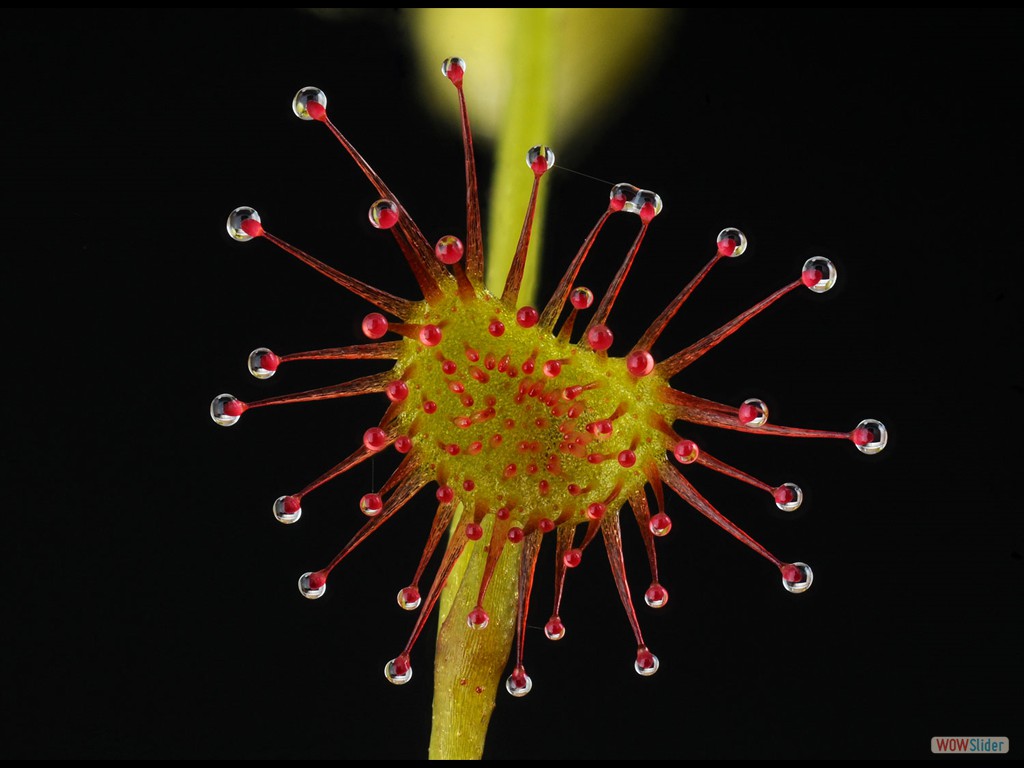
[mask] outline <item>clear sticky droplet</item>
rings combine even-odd
[[[694,441],[687,439],[682,439],[673,448],[673,454],[678,461],[683,464],[690,464],[696,461],[699,456],[699,448]]]
[[[409,682],[412,676],[412,668],[408,658],[404,656],[400,656],[387,662],[384,669],[384,674],[387,680],[393,684],[398,685],[403,685]]]
[[[513,696],[518,697],[522,697],[528,694],[532,689],[532,681],[523,668],[517,667],[506,680],[506,690]]]
[[[805,286],[815,293],[823,293],[831,289],[836,284],[838,275],[835,265],[828,258],[818,256],[808,259],[802,267],[801,279]]]
[[[657,609],[662,607],[667,604],[669,596],[667,589],[657,583],[653,583],[646,591],[644,597],[646,603],[649,607]]]
[[[273,505],[273,514],[278,521],[284,524],[291,524],[296,522],[301,518],[302,512],[301,503],[299,497],[290,495],[284,495],[277,498]]]
[[[460,261],[464,253],[464,245],[458,237],[451,235],[440,237],[435,246],[435,255],[442,263],[450,265]]]
[[[783,565],[781,569],[783,586],[789,592],[797,594],[807,591],[810,587],[813,581],[813,573],[810,567],[806,563],[796,562],[795,563]]]
[[[535,173],[539,175],[544,173],[555,165],[555,155],[551,148],[546,146],[539,145],[529,148],[526,157],[526,163]]]
[[[612,210],[617,211],[636,212],[634,205],[634,201],[639,190],[636,186],[626,183],[620,183],[613,186],[609,194],[610,201],[609,206]]]
[[[279,357],[268,348],[262,347],[254,350],[250,353],[247,363],[248,369],[251,375],[258,379],[264,380],[270,378],[275,374],[280,363]]]
[[[654,535],[661,537],[667,535],[671,530],[672,526],[672,522],[668,515],[663,512],[659,512],[651,517],[649,521],[649,528]]]
[[[442,62],[441,71],[443,75],[457,85],[461,82],[466,71],[466,63],[462,58],[456,57],[448,57]]]
[[[217,396],[211,401],[210,412],[211,417],[215,423],[221,426],[231,426],[237,423],[245,408],[243,403],[231,394],[226,393]]]
[[[591,289],[581,286],[573,289],[570,294],[570,302],[575,309],[580,310],[588,309],[594,303],[594,295]]]
[[[785,483],[774,490],[773,494],[776,505],[780,510],[789,512],[796,511],[801,506],[803,499],[803,493],[801,488],[797,485],[793,483]]]
[[[743,232],[736,228],[725,228],[719,234],[717,238],[717,247],[720,255],[728,257],[737,257],[741,255],[745,252],[747,245],[747,239]]]
[[[376,493],[367,493],[361,497],[359,505],[363,514],[369,517],[373,517],[379,514],[383,508],[383,501],[381,495]]]
[[[634,663],[635,671],[640,675],[646,677],[652,676],[658,671],[660,664],[659,658],[644,647],[638,650],[636,659]]]
[[[292,104],[293,113],[302,120],[309,121],[316,119],[310,112],[309,106],[311,102],[316,103],[321,108],[320,112],[326,109],[327,103],[327,98],[325,93],[318,88],[311,86],[307,86],[298,90],[293,99]],[[318,112],[315,108],[313,112]]]
[[[887,443],[887,429],[880,421],[873,419],[866,419],[859,423],[852,433],[852,440],[859,451],[868,455],[873,455],[882,451]]]
[[[635,195],[632,205],[635,213],[640,216],[643,221],[648,222],[658,215],[663,210],[663,202],[659,195],[652,191],[641,189]]]
[[[757,398],[749,398],[738,408],[738,418],[741,423],[751,427],[759,427],[768,422],[768,407],[763,401]]]
[[[587,332],[586,336],[588,344],[594,351],[606,351],[612,345],[614,338],[612,331],[605,324],[599,324],[590,328]]]
[[[255,221],[258,225],[261,220],[257,211],[250,207],[244,205],[233,210],[229,215],[226,222],[227,233],[235,240],[241,242],[246,242],[252,240],[254,236],[252,225],[245,225],[249,221]]]
[[[476,630],[483,630],[489,625],[489,616],[485,610],[478,606],[470,611],[467,617],[467,624],[469,628]]]
[[[545,624],[544,631],[546,636],[549,640],[556,641],[560,640],[565,637],[566,628],[559,616],[554,616]]]
[[[299,577],[298,582],[298,588],[301,594],[308,599],[317,599],[323,596],[326,590],[326,577],[320,572],[306,572]]]
[[[411,611],[416,609],[422,604],[422,598],[419,589],[415,586],[411,585],[398,591],[396,599],[399,606],[404,610]]]
[[[368,213],[368,217],[371,225],[378,229],[389,229],[397,223],[399,218],[399,210],[397,204],[391,200],[381,199],[374,202],[370,207]]]

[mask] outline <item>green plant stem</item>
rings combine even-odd
[[[483,604],[491,619],[486,630],[469,629],[465,616],[475,607],[485,563],[492,516],[486,516],[484,538],[465,549],[442,592],[434,674],[433,722],[429,754],[431,759],[478,759],[482,756],[486,732],[514,639],[520,547],[506,545],[499,559]],[[506,120],[499,134],[496,171],[492,187],[489,225],[487,233],[487,287],[500,297],[519,237],[533,179],[524,159],[529,147],[550,142],[552,103],[552,75],[559,10],[538,8],[517,13],[514,34],[516,52],[509,75],[513,84]],[[519,304],[532,304],[536,290],[545,195],[542,183]]]
[[[512,60],[509,75],[512,84],[504,123],[499,131],[496,152],[496,167],[490,195],[491,203],[487,234],[487,288],[499,297],[519,238],[534,176],[526,165],[526,153],[532,146],[552,144],[556,43],[562,9],[533,8],[522,10],[514,16],[515,28],[513,35],[515,55]],[[540,185],[534,228],[520,295],[520,305],[532,303],[536,293],[542,243],[542,236],[547,184]]]

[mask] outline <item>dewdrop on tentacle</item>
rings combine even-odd
[[[412,678],[411,654],[465,545],[489,534],[487,556],[474,608],[462,619],[474,630],[486,633],[494,607],[486,599],[500,553],[512,547],[519,561],[515,656],[505,689],[518,698],[534,686],[524,664],[527,613],[536,562],[544,539],[551,537],[555,560],[554,602],[543,632],[551,640],[563,639],[567,629],[560,615],[568,573],[589,556],[591,543],[600,535],[636,645],[633,666],[640,676],[654,675],[661,663],[644,642],[623,560],[620,517],[627,508],[635,518],[645,547],[651,579],[643,600],[652,609],[668,604],[669,591],[660,581],[654,540],[671,532],[664,487],[775,566],[787,591],[800,594],[812,585],[813,573],[804,562],[783,562],[719,512],[690,482],[705,468],[741,481],[767,494],[779,510],[792,511],[801,506],[804,492],[792,481],[771,485],[709,454],[687,434],[686,423],[760,435],[849,440],[866,455],[883,450],[888,436],[882,423],[868,418],[846,433],[774,425],[765,402],[754,397],[730,406],[674,389],[669,381],[783,296],[802,286],[818,294],[836,285],[836,267],[824,256],[808,259],[792,281],[706,336],[660,361],[650,351],[691,293],[720,261],[736,258],[747,250],[747,237],[735,227],[721,230],[707,262],[623,356],[611,352],[629,342],[616,336],[613,309],[648,230],[664,207],[660,195],[625,182],[613,186],[598,218],[548,300],[534,307],[521,302],[519,295],[531,237],[539,184],[555,164],[555,152],[542,145],[526,150],[526,167],[534,178],[520,238],[500,296],[484,288],[485,259],[473,143],[462,83],[467,67],[462,59],[448,58],[441,73],[455,85],[461,115],[466,177],[466,232],[424,234],[395,195],[328,117],[326,96],[316,87],[301,88],[291,106],[300,119],[323,124],[366,176],[374,191],[367,213],[369,224],[394,238],[422,293],[421,300],[398,297],[326,264],[268,231],[254,208],[238,207],[228,216],[227,233],[236,241],[266,240],[368,302],[359,337],[340,347],[280,354],[262,346],[249,353],[249,373],[261,380],[298,361],[355,359],[389,361],[390,369],[309,391],[248,401],[223,393],[212,400],[209,414],[221,426],[234,426],[247,411],[267,406],[363,395],[376,397],[383,415],[350,436],[352,452],[305,487],[272,501],[272,513],[281,523],[295,524],[304,513],[306,497],[325,483],[381,452],[393,450],[402,457],[390,478],[352,503],[352,515],[363,524],[329,564],[299,576],[299,593],[312,600],[324,594],[332,570],[414,497],[432,500],[433,516],[423,553],[396,596],[400,608],[418,613],[405,647],[383,667],[387,680],[402,685]],[[640,227],[616,274],[595,305],[595,292],[576,280],[604,224],[615,214],[635,214]],[[431,558],[450,529],[440,564],[431,580],[424,582]]]

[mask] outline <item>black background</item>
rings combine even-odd
[[[403,646],[413,619],[393,603],[414,569],[433,507],[415,501],[336,572],[326,598],[311,604],[296,594],[294,578],[323,564],[360,524],[354,500],[391,469],[389,456],[310,496],[302,524],[284,529],[268,513],[274,497],[295,490],[348,453],[383,405],[364,399],[259,411],[229,431],[211,424],[209,399],[225,390],[248,400],[358,376],[358,364],[299,365],[262,384],[243,368],[251,348],[308,349],[355,342],[366,306],[263,243],[231,243],[222,222],[235,205],[257,206],[269,228],[318,256],[401,295],[417,295],[390,238],[369,228],[364,213],[375,195],[323,129],[294,119],[288,104],[297,87],[315,83],[330,94],[332,117],[396,191],[430,239],[464,227],[461,148],[456,131],[432,117],[419,96],[402,11],[365,12],[337,25],[297,11],[4,11],[2,15],[4,391],[0,758],[423,758],[429,737],[431,628],[413,652],[414,681],[396,689],[380,670]],[[851,446],[693,430],[708,451],[771,482],[798,481],[807,497],[796,520],[780,515],[760,493],[697,468],[687,473],[713,503],[782,558],[811,562],[817,579],[806,596],[786,595],[774,569],[675,499],[673,534],[658,543],[670,605],[639,614],[662,671],[648,681],[632,672],[632,638],[599,549],[571,576],[565,601],[566,640],[552,645],[540,632],[551,598],[551,543],[542,553],[526,655],[535,690],[521,701],[499,693],[486,758],[925,758],[933,735],[1002,735],[1022,749],[1022,534],[1017,427],[1021,399],[1019,181],[1020,12],[972,11],[690,11],[673,27],[671,52],[651,67],[644,51],[618,52],[632,92],[575,147],[556,147],[560,163],[588,174],[658,190],[665,201],[611,320],[623,349],[701,265],[722,226],[740,226],[752,240],[747,255],[717,268],[655,350],[670,355],[793,278],[806,257],[823,253],[837,262],[841,284],[826,296],[799,290],[676,379],[676,387],[728,403],[760,395],[779,423],[843,430],[870,416],[890,427],[890,445],[880,457],[862,457]],[[552,172],[544,289],[549,291],[604,205],[607,184]],[[625,217],[610,224],[584,278],[600,292],[636,231]],[[646,586],[640,536],[624,525],[633,589]],[[480,139],[480,167],[486,178],[491,146]]]

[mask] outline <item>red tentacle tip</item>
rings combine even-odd
[[[263,234],[263,230],[258,212],[249,206],[240,206],[232,211],[227,218],[226,225],[227,232],[235,241],[246,242]]]
[[[306,105],[306,113],[314,120],[323,122],[326,121],[327,115],[325,105],[317,101],[309,101]]]
[[[363,439],[364,446],[371,452],[377,452],[385,448],[388,443],[388,437],[384,430],[379,427],[371,427],[364,432]]]
[[[587,331],[587,338],[588,344],[594,351],[604,351],[610,348],[613,342],[614,337],[610,329],[605,324],[599,324],[594,326]]]
[[[563,561],[567,568],[574,568],[580,565],[582,558],[582,550],[575,548],[567,551],[563,556]]]
[[[421,603],[422,598],[418,587],[413,584],[400,590],[397,595],[397,601],[400,607],[404,610],[415,610]]]
[[[405,400],[409,393],[408,385],[403,380],[397,380],[389,383],[385,390],[386,395],[391,402],[401,402]]]
[[[383,500],[380,494],[374,493],[368,493],[361,497],[359,504],[361,510],[367,517],[373,517],[379,514],[383,508]]]
[[[221,426],[231,426],[238,422],[239,418],[248,408],[247,404],[230,394],[225,393],[214,398],[210,406],[210,413],[211,417],[215,423]]]
[[[267,379],[273,376],[278,369],[281,361],[279,356],[266,347],[261,347],[252,351],[249,356],[247,363],[250,374],[258,379]]]
[[[318,599],[324,595],[326,588],[327,572],[322,570],[315,572],[307,572],[301,575],[298,580],[298,587],[301,594],[308,599]]]
[[[445,264],[449,265],[454,264],[460,261],[464,253],[464,245],[460,239],[452,235],[448,235],[440,238],[435,245],[435,255],[438,260]]]
[[[229,416],[236,417],[240,416],[247,409],[247,405],[242,401],[237,399],[233,399],[224,404],[224,413]]]
[[[719,256],[735,258],[741,255],[745,252],[747,245],[747,238],[741,230],[734,228],[726,228],[721,231],[717,238],[717,252]]]
[[[644,225],[648,225],[663,209],[663,203],[659,195],[649,190],[639,190],[631,204],[632,208],[639,216]]]
[[[477,541],[481,539],[483,535],[483,528],[478,523],[473,522],[466,524],[465,530],[465,534],[468,539],[472,541]]]
[[[431,347],[435,346],[441,342],[442,338],[442,330],[436,325],[429,324],[423,326],[419,332],[419,340],[424,346]]]
[[[524,306],[517,311],[516,317],[516,321],[519,326],[523,328],[530,328],[536,325],[540,316],[538,311],[534,308],[530,306]]]
[[[285,495],[276,499],[273,505],[273,512],[276,519],[283,524],[291,524],[297,522],[300,518],[302,513],[301,502],[301,496],[297,495]]]
[[[541,176],[555,165],[555,155],[551,148],[546,146],[538,145],[528,149],[526,160],[527,165],[532,169],[537,178]]]
[[[886,448],[888,431],[883,423],[874,419],[865,419],[859,423],[850,434],[850,438],[859,451],[868,455],[875,455]]]
[[[558,615],[552,617],[546,624],[544,628],[545,635],[549,640],[556,641],[562,639],[565,635],[566,630],[564,624]]]
[[[813,581],[813,573],[811,569],[807,564],[800,562],[780,564],[780,568],[784,588],[789,592],[798,594],[807,591],[810,587]]]
[[[393,201],[386,199],[379,199],[372,204],[368,212],[368,217],[371,225],[378,229],[390,229],[398,222],[399,216],[399,210],[397,204]]]
[[[634,667],[639,675],[647,677],[656,673],[660,666],[660,662],[657,656],[652,653],[644,646],[639,646]]]
[[[489,615],[482,607],[478,605],[467,614],[467,624],[471,629],[482,630],[488,626],[489,622]]]
[[[645,592],[645,601],[648,606],[652,608],[660,608],[667,604],[669,596],[668,590],[658,583],[654,581]]]
[[[793,483],[784,483],[773,490],[772,494],[777,507],[783,511],[790,512],[795,511],[800,508],[803,500],[803,493],[801,488],[797,485]]]
[[[672,526],[672,522],[668,515],[662,511],[652,516],[649,522],[649,528],[654,535],[659,537],[667,535],[671,530]]]
[[[258,219],[250,218],[240,223],[240,227],[248,236],[253,238],[262,236],[264,232],[262,225]]]
[[[363,334],[370,339],[378,339],[384,336],[387,332],[389,328],[389,322],[382,314],[374,312],[366,315],[363,320],[361,326]]]
[[[626,363],[627,370],[633,375],[639,377],[643,377],[648,375],[653,371],[655,363],[653,356],[646,350],[638,350],[631,353],[627,356]]]
[[[685,464],[690,464],[696,461],[699,456],[699,448],[696,443],[691,440],[683,439],[676,444],[673,449],[673,453],[678,462]]]
[[[801,274],[801,279],[804,285],[809,288],[812,288],[822,280],[822,274],[820,270],[812,268],[804,270]]]
[[[466,69],[466,62],[462,59],[458,57],[448,57],[442,63],[441,68],[442,74],[452,82],[457,88],[461,88]]]
[[[516,697],[521,697],[527,695],[532,689],[532,680],[526,673],[522,665],[517,665],[506,681],[506,688],[509,693]]]
[[[626,183],[620,183],[613,186],[610,192],[609,199],[609,210],[613,212],[628,211],[632,211],[632,203],[637,194],[640,190],[633,185]]]
[[[308,86],[300,89],[293,98],[292,107],[294,114],[302,120],[307,121],[326,121],[326,112],[327,98],[325,93],[317,87]]]
[[[583,286],[580,286],[573,289],[570,294],[570,302],[575,309],[582,310],[589,308],[593,303],[594,299],[594,295],[591,289]]]
[[[412,669],[408,654],[403,653],[386,664],[384,670],[385,677],[392,683],[396,685],[401,685],[409,682],[412,676]]]

